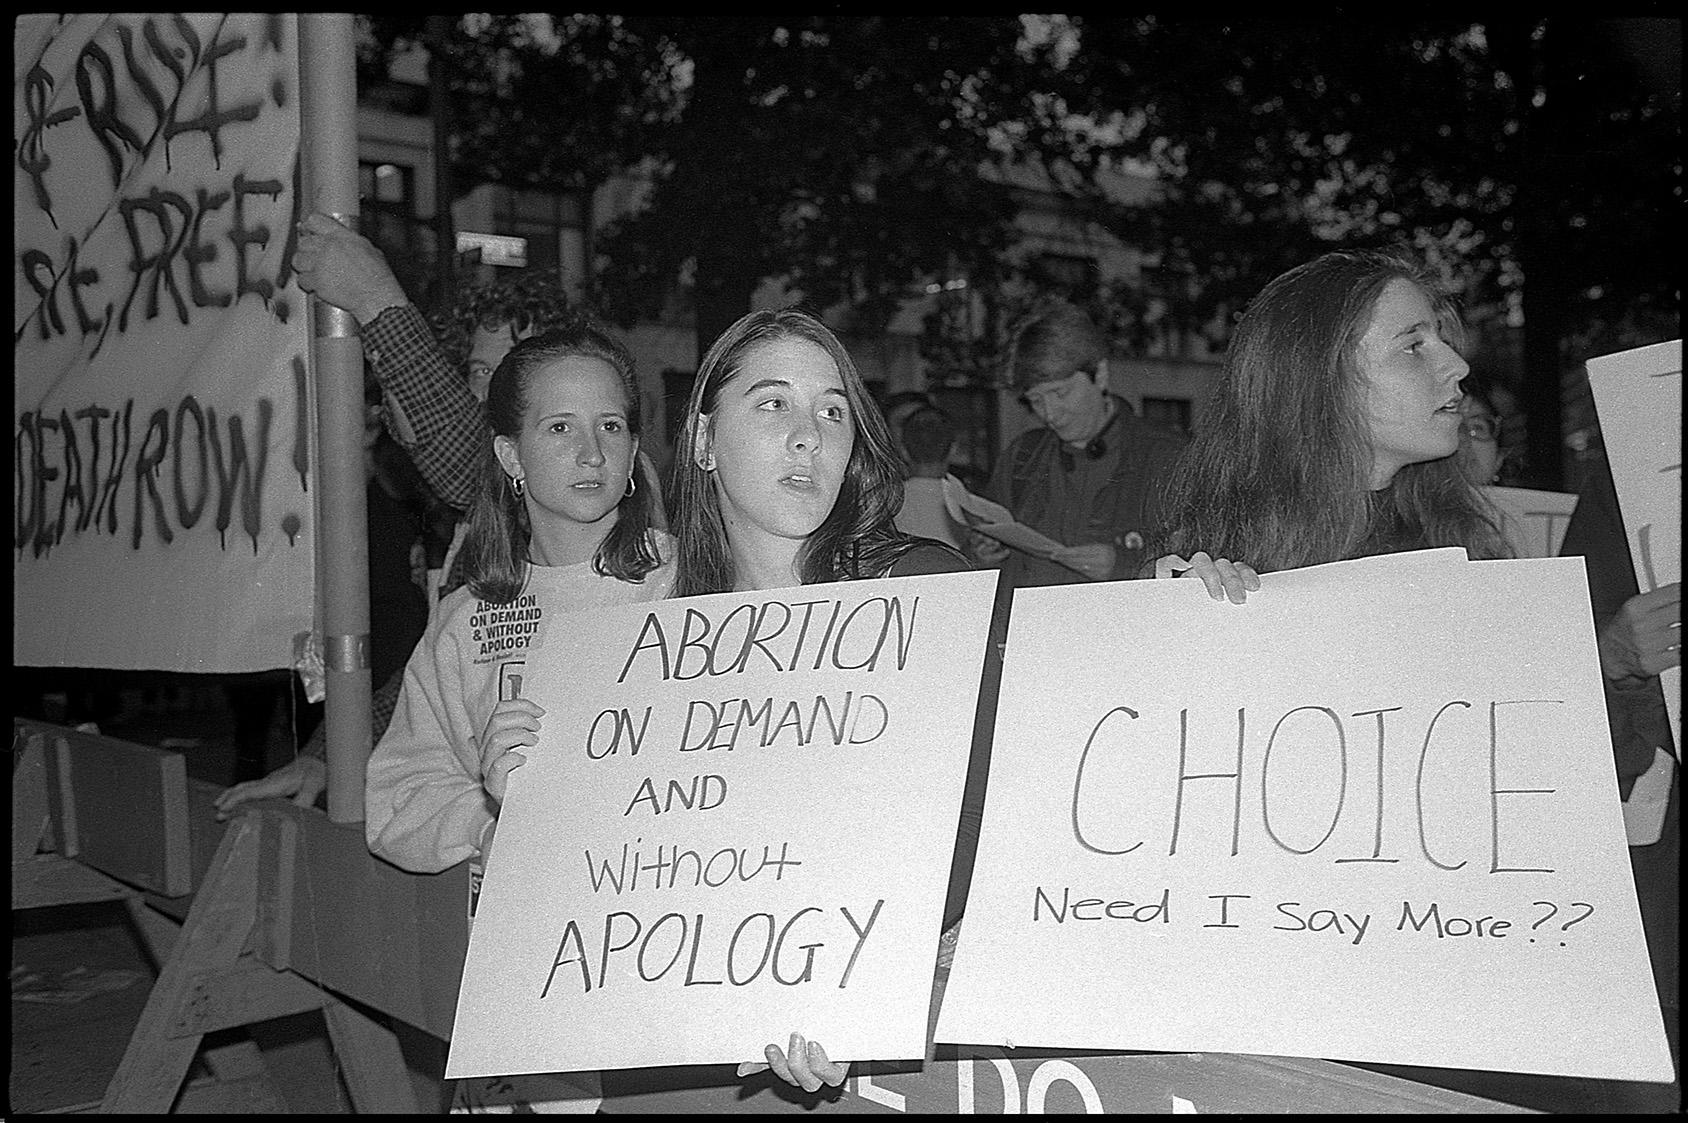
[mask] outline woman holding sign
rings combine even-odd
[[[695,379],[676,454],[673,513],[679,543],[675,595],[784,588],[830,581],[959,571],[971,568],[963,555],[945,544],[900,533],[894,525],[904,491],[901,463],[885,421],[843,345],[823,323],[804,312],[790,310],[753,312],[732,325],[710,348]],[[770,1043],[766,1061],[739,1065],[740,1077],[769,1068],[782,1079],[810,1091],[841,1084],[849,1067],[829,1060],[820,1044],[793,1032],[786,1051]],[[970,787],[963,806],[973,808],[972,837],[975,843],[982,792]],[[952,883],[951,908],[959,912],[960,896]],[[965,873],[971,863],[958,860],[954,867]]]
[[[621,343],[583,320],[527,338],[513,347],[492,375],[486,403],[491,430],[462,553],[468,584],[445,598],[406,667],[402,691],[391,723],[368,762],[365,829],[371,851],[406,870],[435,873],[482,852],[489,844],[510,771],[525,760],[520,749],[536,743],[541,710],[520,696],[526,648],[559,615],[593,607],[661,599],[673,578],[673,542],[667,534],[650,528],[650,489],[637,486],[632,474],[642,425],[632,357]]]
[[[1470,371],[1455,345],[1461,331],[1456,312],[1425,271],[1403,254],[1338,250],[1274,278],[1255,298],[1238,324],[1200,430],[1174,472],[1167,504],[1174,527],[1163,540],[1155,576],[1199,575],[1212,596],[1240,603],[1258,584],[1257,573],[1406,550],[1462,545],[1474,559],[1508,556],[1501,533],[1455,459],[1463,419],[1460,383]]]
[[[675,595],[790,587],[828,581],[955,571],[970,568],[963,555],[942,543],[901,533],[894,524],[904,491],[900,460],[883,417],[842,344],[823,323],[802,311],[790,309],[750,313],[732,326],[712,345],[695,379],[676,454],[674,519],[679,545]]]

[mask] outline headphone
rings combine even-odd
[[[1102,435],[1098,434],[1084,446],[1083,452],[1087,459],[1093,461],[1101,459],[1108,452],[1108,447]],[[1073,471],[1077,463],[1076,456],[1064,442],[1058,448],[1062,469],[1067,472]]]
[[[1083,453],[1088,460],[1095,461],[1105,456],[1109,449],[1106,439],[1106,435],[1124,410],[1117,406],[1100,430],[1083,448]],[[1072,472],[1078,463],[1075,454],[1065,442],[1061,442],[1058,447],[1061,467],[1066,472]]]

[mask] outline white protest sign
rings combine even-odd
[[[1220,1052],[1668,1081],[1673,1074],[1628,864],[1582,563],[1576,558],[1470,563],[1406,554],[1268,575],[1244,606],[1212,602],[1198,581],[1166,580],[1026,589],[1015,592],[977,865],[936,1032],[939,1042],[1056,1048]]]
[[[800,1031],[837,1059],[918,1057],[924,1054],[935,961],[997,574],[987,571],[840,583],[679,599],[583,614],[540,642],[529,659],[524,694],[544,708],[539,745],[511,778],[471,932],[446,1076],[758,1061],[766,1045]]]
[[[1588,360],[1586,367],[1640,589],[1644,593],[1681,580],[1682,396],[1681,340],[1674,340]],[[1681,667],[1672,667],[1660,676],[1679,755],[1681,751]]]
[[[299,121],[296,17],[274,13],[86,14],[18,16],[14,48],[14,325],[14,661],[23,664],[240,672],[289,666],[294,634],[312,627],[313,595],[306,303],[293,283],[289,262],[296,211]]]
[[[1485,486],[1478,489],[1492,505],[1499,517],[1501,529],[1516,558],[1557,557],[1578,498],[1575,494],[1516,487]]]

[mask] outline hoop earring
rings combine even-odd
[[[637,468],[630,472],[625,495],[629,497],[636,494],[637,489],[636,482]]]
[[[511,476],[507,478],[510,484],[511,489],[516,499],[521,500],[524,494],[525,480],[521,477]]]

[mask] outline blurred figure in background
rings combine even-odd
[[[936,406],[929,393],[922,391],[899,391],[888,396],[882,404],[882,411],[887,423],[895,450],[905,463],[905,475],[908,468],[908,451],[903,442],[903,424],[910,416],[922,409]]]
[[[895,520],[897,528],[907,534],[936,539],[961,549],[964,530],[950,517],[944,501],[943,480],[949,469],[949,459],[955,443],[955,427],[950,415],[935,407],[921,407],[906,415],[901,427],[902,444],[909,463],[909,474],[904,483],[903,505]]]
[[[1087,314],[1076,306],[1061,303],[1022,326],[1015,343],[1010,374],[1024,404],[1043,424],[1015,439],[1003,452],[994,469],[988,496],[1012,512],[1018,521],[1065,545],[1046,559],[1011,550],[974,531],[968,544],[982,563],[1002,566],[1008,585],[1020,587],[1135,577],[1147,558],[1144,542],[1159,534],[1161,517],[1160,496],[1173,464],[1187,442],[1183,435],[1138,417],[1126,401],[1111,391],[1107,338]]]
[[[1462,472],[1476,486],[1495,485],[1500,482],[1507,455],[1501,444],[1502,418],[1487,387],[1477,379],[1469,378],[1462,385],[1463,395],[1460,408],[1462,420],[1457,458]]]

